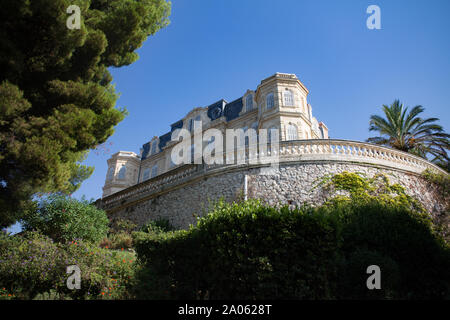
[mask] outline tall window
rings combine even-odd
[[[298,134],[297,127],[295,125],[289,124],[287,128],[287,140],[297,140],[298,138]]]
[[[158,171],[158,167],[159,166],[155,165],[152,167],[151,174],[151,178],[155,177],[157,175]]]
[[[247,133],[248,129],[248,128],[246,125],[243,129],[245,136],[244,138],[245,142],[245,146],[248,147],[249,143],[249,137]]]
[[[144,171],[143,176],[143,181],[148,180],[150,176],[150,168],[146,168]]]
[[[285,106],[294,106],[294,102],[293,95],[292,91],[288,90],[287,89],[284,93],[284,102]]]
[[[249,111],[253,109],[253,95],[251,94],[249,94],[246,99],[246,111]]]
[[[124,166],[123,165],[119,171],[118,175],[118,179],[125,179],[126,175],[126,167]]]
[[[267,133],[268,139],[268,143],[271,143],[272,139],[272,131],[274,131],[278,129],[274,126],[270,127],[268,130],[268,135]]]
[[[114,174],[114,169],[115,168],[111,167],[108,169],[107,178],[108,181],[113,180]]]
[[[266,109],[271,109],[274,105],[274,97],[273,93],[269,93],[266,97]]]

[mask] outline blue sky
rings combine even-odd
[[[180,119],[194,107],[206,106],[222,98],[231,101],[243,95],[247,89],[255,89],[261,80],[277,72],[295,73],[310,91],[309,100],[313,108],[313,114],[328,126],[331,138],[366,140],[370,135],[368,128],[369,115],[379,113],[381,104],[391,104],[396,97],[408,106],[423,105],[426,109],[425,116],[441,118],[440,123],[448,132],[450,109],[450,18],[450,1],[426,0],[365,1],[359,0],[302,1],[296,0],[173,0],[169,26],[148,39],[138,51],[140,59],[130,66],[111,70],[117,90],[121,95],[116,106],[127,108],[129,115],[119,124],[107,143],[109,150],[103,149],[91,152],[84,164],[96,167],[93,174],[73,196],[98,199],[101,195],[107,168],[106,161],[112,154],[120,150],[139,152],[139,148],[153,137],[168,132],[171,124]],[[381,8],[381,30],[370,30],[365,26],[368,15],[365,10],[372,3]]]

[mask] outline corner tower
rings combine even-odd
[[[140,161],[140,157],[133,152],[124,151],[120,151],[114,154],[113,154],[111,158],[107,160],[108,165],[108,169],[105,182],[103,189],[103,198],[109,195],[127,188],[131,186],[136,184],[138,180]]]

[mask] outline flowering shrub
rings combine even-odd
[[[61,195],[52,195],[47,199],[43,199],[37,204],[35,209],[30,211],[23,220],[24,230],[36,230],[59,242],[64,242],[73,240],[77,238],[87,241],[98,242],[106,236],[109,221],[104,211],[98,209],[86,200],[79,200]]]
[[[45,299],[49,297],[64,299],[70,298],[77,299],[125,299],[129,298],[126,288],[134,273],[134,254],[125,251],[116,251],[98,248],[90,243],[76,240],[64,244],[55,242],[51,239],[36,232],[28,232],[21,236],[1,236],[0,241],[0,288],[12,296],[21,299]],[[77,265],[81,271],[81,290],[71,290],[67,288],[66,282],[70,274],[66,274],[66,268],[71,265]]]

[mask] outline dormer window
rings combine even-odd
[[[254,95],[250,94],[246,97],[246,111],[249,111],[253,109],[253,96]]]
[[[270,108],[274,107],[274,97],[273,93],[269,93],[266,97],[266,109],[272,109]]]
[[[156,140],[152,142],[151,151],[151,155],[153,155],[157,153],[157,140]]]
[[[287,106],[294,106],[294,101],[293,94],[291,90],[288,90],[284,91],[284,105]]]

